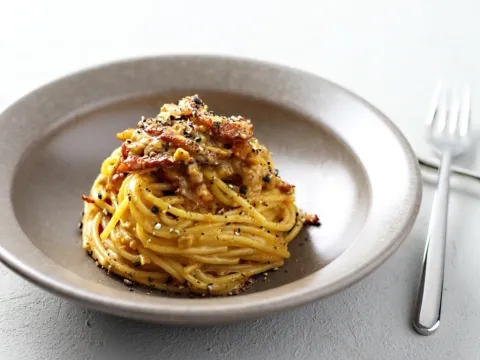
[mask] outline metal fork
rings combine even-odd
[[[437,187],[434,197],[424,256],[421,276],[414,314],[413,323],[415,330],[422,335],[431,335],[439,328],[442,300],[447,229],[447,222],[451,165],[453,158],[465,152],[471,144],[470,131],[470,92],[468,88],[463,89],[460,93],[449,91],[440,84],[436,90],[426,125],[427,139],[440,154],[441,158]]]

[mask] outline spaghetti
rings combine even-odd
[[[294,187],[281,179],[274,167],[268,150],[253,137],[253,126],[249,120],[240,116],[224,117],[213,114],[197,95],[183,98],[176,104],[165,104],[155,118],[142,118],[136,127],[117,134],[117,138],[123,142],[103,163],[89,195],[85,197],[82,234],[83,246],[101,267],[124,278],[127,285],[137,283],[172,292],[193,292],[202,294],[221,295],[233,294],[245,288],[251,276],[281,267],[290,255],[288,245],[299,233],[304,223],[319,225],[318,217],[301,213],[295,205]]]

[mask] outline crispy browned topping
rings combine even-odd
[[[82,200],[88,203],[94,203],[94,200],[89,196],[85,196],[87,195],[82,194]]]
[[[259,194],[263,188],[276,188],[285,193],[293,193],[293,186],[281,180],[271,165],[269,152],[254,136],[251,121],[241,116],[219,116],[210,111],[207,105],[197,96],[187,96],[176,104],[165,104],[155,118],[142,118],[135,129],[128,129],[116,136],[123,141],[121,149],[122,158],[116,170],[116,176],[112,181],[116,189],[126,173],[149,172],[163,180],[176,185],[177,191],[197,204],[202,206],[215,201],[209,189],[209,181],[204,179],[204,170],[211,170],[224,181],[238,188],[239,193],[244,195],[242,191],[248,189],[249,196]]]
[[[318,216],[314,214],[304,214],[304,224],[318,226],[322,225],[321,224]]]

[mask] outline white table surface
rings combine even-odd
[[[422,124],[436,80],[441,77],[449,81],[468,81],[474,89],[473,106],[480,105],[480,91],[474,91],[480,82],[480,5],[479,1],[415,0],[393,1],[376,0],[296,1],[76,1],[5,1],[0,8],[0,109],[36,87],[58,77],[87,66],[125,57],[167,53],[206,53],[238,55],[273,61],[305,69],[330,79],[363,96],[387,114],[400,127],[419,154],[429,156],[429,149],[422,140]],[[317,303],[258,321],[213,328],[172,328],[142,323],[87,311],[38,289],[0,265],[0,359],[197,359],[480,359],[480,228],[477,220],[480,214],[480,183],[456,178],[451,203],[442,328],[432,337],[420,337],[411,328],[410,321],[433,193],[432,176],[425,186],[424,202],[415,228],[403,246],[377,271],[349,289]],[[480,171],[480,165],[473,157],[465,165]],[[480,123],[480,116],[474,113],[474,121]]]

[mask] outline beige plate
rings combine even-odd
[[[209,56],[168,56],[133,60],[110,64],[74,74],[43,87],[19,100],[0,115],[0,146],[2,157],[0,176],[0,196],[2,207],[0,243],[0,259],[12,269],[39,286],[86,307],[123,316],[164,323],[197,325],[219,323],[258,317],[325,297],[358,281],[386,260],[406,237],[414,223],[421,199],[421,179],[416,159],[408,143],[393,124],[381,113],[362,99],[334,84],[311,74],[276,65],[243,59]],[[258,281],[246,294],[220,298],[175,298],[137,288],[132,293],[119,281],[97,268],[82,248],[77,226],[82,208],[81,193],[88,192],[102,161],[118,143],[115,133],[136,124],[141,115],[155,115],[163,102],[170,102],[197,92],[218,113],[246,115],[253,120],[257,137],[270,148],[282,176],[296,185],[299,207],[320,216],[323,227],[306,229],[291,245],[292,256],[281,270],[268,274],[268,282]]]

